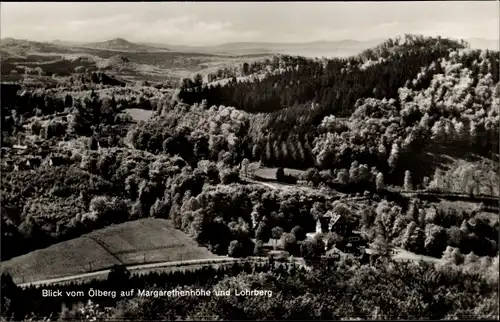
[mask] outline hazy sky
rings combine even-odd
[[[282,42],[302,42],[322,40],[356,39],[361,40],[385,38],[408,33],[414,33],[462,38],[478,37],[492,39],[499,39],[499,5],[497,1],[473,1],[411,2],[402,2],[264,2],[204,3],[200,2],[154,3],[140,2],[64,3],[34,2],[12,3],[1,2],[0,33],[2,38],[9,37],[42,41],[58,40],[89,41],[102,41],[120,37],[131,41],[158,42],[169,44],[204,45],[243,41]]]

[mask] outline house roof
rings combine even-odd
[[[344,253],[338,249],[339,248],[334,247],[332,248],[327,251],[326,251],[325,255],[329,255],[336,254],[342,255]]]

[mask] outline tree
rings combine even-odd
[[[263,242],[261,240],[257,240],[255,244],[254,251],[254,255],[257,256],[262,256],[263,254]]]
[[[42,126],[40,122],[38,121],[34,121],[36,122],[33,122],[31,127],[32,133],[36,135],[40,135],[42,128]]]
[[[461,224],[460,229],[463,233],[465,235],[470,234],[471,232],[471,228],[467,220],[465,219],[464,219]]]
[[[411,172],[408,170],[405,171],[404,184],[404,190],[407,191],[412,191],[413,189],[413,185],[412,181]]]
[[[378,153],[379,159],[384,160],[386,159],[387,150],[384,144],[382,143],[380,143],[378,149]]]
[[[258,226],[255,232],[255,238],[264,242],[268,242],[271,236],[269,229],[269,228],[265,222],[261,221]]]
[[[242,69],[242,75],[245,76],[249,75],[250,71],[249,70],[249,65],[246,61],[244,64],[243,62]]]
[[[375,219],[376,216],[372,208],[370,207],[363,207],[362,211],[361,212],[361,222],[364,227],[370,227],[373,223]]]
[[[282,169],[281,167],[277,169],[276,174],[276,180],[279,181],[284,181],[285,178],[285,174],[283,168]]]
[[[394,240],[393,241],[396,245],[400,240],[400,238],[402,234],[407,226],[408,222],[408,218],[406,216],[400,215],[396,217],[396,218],[393,225],[391,235]]]
[[[92,136],[90,140],[90,147],[89,145],[90,150],[97,150],[98,148],[98,141],[95,136]]]
[[[446,133],[443,120],[440,120],[435,123],[434,124],[431,130],[432,132],[432,139],[435,140],[440,143],[444,142],[446,135]]]
[[[381,172],[379,172],[376,177],[376,187],[377,191],[381,191],[385,189],[384,178],[383,173]]]
[[[464,261],[464,257],[458,248],[450,247],[452,246],[447,246],[446,249],[443,254],[442,259],[445,263],[450,264],[459,265],[463,263]]]
[[[2,317],[9,315],[16,310],[14,306],[18,305],[17,301],[19,301],[18,296],[19,289],[17,285],[13,281],[13,280],[9,273],[3,272],[0,280],[1,284],[1,294],[0,292],[1,300],[1,309]]]
[[[105,196],[95,196],[91,201],[89,206],[89,210],[94,213],[96,213],[98,217],[105,213],[108,209],[109,202],[109,198]]]
[[[183,80],[182,78],[181,86],[181,90],[185,89],[189,89],[193,87],[194,85],[193,86],[193,81],[189,78],[184,78]]]
[[[460,228],[456,226],[451,226],[453,227],[448,228],[446,232],[447,234],[447,240],[446,245],[447,245],[454,247],[459,248],[461,247],[464,240],[465,234]]]
[[[326,247],[329,248],[331,248],[343,242],[343,237],[334,232],[328,232],[325,236]]]
[[[309,260],[319,257],[322,253],[322,250],[319,248],[322,246],[318,245],[318,244],[317,240],[312,240],[308,239],[301,243],[301,254],[304,259]]]
[[[116,289],[118,290],[126,287],[131,276],[131,274],[129,270],[123,265],[114,265],[110,270],[108,274],[107,282],[111,287],[112,289]]]
[[[357,161],[353,161],[349,170],[349,176],[350,182],[354,183],[358,183],[359,179],[359,162]]]
[[[388,164],[390,168],[391,171],[394,171],[396,169],[399,159],[400,151],[399,145],[396,143],[395,142],[392,146],[392,147],[388,160]]]
[[[402,238],[402,247],[408,250],[413,252],[420,253],[424,246],[425,240],[425,234],[421,228],[417,226],[417,224],[412,220],[407,226],[404,234]]]
[[[261,149],[259,145],[258,144],[254,144],[252,150],[252,156],[254,160],[260,160],[261,156]]]
[[[297,240],[296,238],[293,234],[289,233],[283,233],[280,239],[280,244],[284,251],[286,251],[292,254],[295,253],[297,244]]]
[[[145,217],[144,208],[143,202],[139,199],[137,199],[133,204],[130,212],[131,216],[131,218],[135,219],[139,219]]]
[[[276,240],[280,239],[284,232],[284,231],[281,227],[277,226],[273,228],[272,227],[271,234],[272,238]]]
[[[194,217],[190,227],[190,232],[194,239],[199,243],[201,243],[205,242],[206,236],[206,227],[208,226],[207,221],[207,217],[205,213],[200,210],[193,212]]]
[[[233,169],[225,169],[227,168],[223,169],[219,172],[219,178],[222,184],[228,184],[236,182],[238,182],[240,178],[239,177],[238,172]]]
[[[314,220],[317,220],[326,213],[325,204],[320,202],[315,202],[312,206],[310,210],[310,213]]]
[[[302,227],[297,225],[291,231],[291,233],[295,236],[297,240],[303,240],[307,237],[306,236],[304,229]]]
[[[447,236],[446,231],[443,227],[436,225],[432,224],[428,224],[425,229],[425,233],[426,237],[425,239],[424,246],[428,254],[434,256],[438,256],[443,253],[447,242]]]
[[[246,158],[244,158],[241,163],[242,170],[243,172],[243,174],[246,178],[248,175],[248,167],[250,163],[248,159]]]
[[[373,247],[377,252],[380,256],[387,258],[391,257],[392,250],[393,248],[391,244],[386,241],[388,240],[380,236],[378,237],[377,237],[373,244]]]
[[[193,87],[199,87],[203,85],[203,76],[199,73],[198,73],[194,76],[193,83]]]
[[[480,258],[480,257],[475,254],[473,253],[475,252],[470,252],[469,254],[465,255],[464,260],[464,264],[467,265],[475,264],[479,262]]]
[[[228,255],[232,257],[240,257],[242,252],[242,245],[238,240],[234,240],[230,242],[228,249]]]

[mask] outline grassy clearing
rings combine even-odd
[[[146,121],[152,116],[153,112],[154,111],[141,109],[135,108],[129,108],[131,109],[126,109],[126,112],[131,116],[133,120],[137,122],[142,121]]]
[[[148,218],[112,226],[105,228],[72,240],[56,244],[41,250],[37,250],[1,263],[1,272],[7,270],[13,277],[15,283],[22,283],[24,274],[24,282],[29,282],[86,273],[91,271],[102,270],[109,268],[116,264],[124,264],[129,265],[158,262],[182,261],[186,260],[220,258],[204,248],[199,246],[187,235],[174,228],[168,220]]]
[[[116,256],[126,265],[148,262],[178,261],[196,259],[205,259],[218,257],[212,254],[206,249],[197,245],[191,238],[182,232],[173,228],[168,220],[156,219],[149,218],[125,223],[94,232],[89,235],[107,248],[109,252]]]
[[[276,179],[276,173],[278,168],[272,168],[262,167],[256,170],[255,169],[254,176],[269,180]],[[288,168],[284,168],[284,171],[285,175],[292,175],[297,177],[302,175],[306,172],[303,170],[294,169]]]
[[[72,240],[56,244],[44,249],[34,251],[27,254],[16,257],[1,263],[1,271],[10,273],[16,283],[29,282],[44,279],[56,278],[62,276],[84,273],[94,270],[104,269],[120,262],[109,252],[94,241],[88,238],[81,237]]]

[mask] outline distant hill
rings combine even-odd
[[[137,44],[126,40],[122,38],[116,38],[111,40],[102,42],[90,43],[81,45],[81,47],[97,49],[105,50],[120,51],[143,52],[164,52],[169,50],[165,48],[159,48],[151,46]]]
[[[234,42],[211,46],[193,46],[171,45],[152,43],[143,44],[160,48],[166,48],[176,52],[192,52],[216,54],[237,55],[245,55],[262,53],[273,54],[283,54],[313,56],[347,56],[357,54],[366,49],[377,45],[383,41],[383,39],[378,39],[367,41],[359,41],[348,39],[349,40],[329,41],[286,43],[258,42]]]
[[[312,57],[319,56],[346,56],[355,55],[367,49],[377,46],[386,39],[377,39],[362,41],[347,39],[335,41],[323,41],[287,43],[261,42],[233,42],[210,46],[196,46],[174,45],[155,43],[141,43],[142,45],[168,49],[174,52],[217,54],[234,55],[269,54],[282,54],[299,55]],[[499,41],[490,39],[476,38],[463,39],[469,42],[472,48],[479,49],[487,49],[498,50],[499,46]]]
[[[471,45],[471,48],[476,49],[482,49],[499,50],[500,41],[499,40],[495,40],[475,37],[476,38],[470,38],[465,40]]]
[[[31,41],[29,40],[9,38],[5,38],[0,40],[0,50],[3,52],[9,53],[10,55],[15,56],[19,55],[24,56],[30,53],[57,53],[62,54],[71,53],[75,52],[70,48],[51,43]]]

